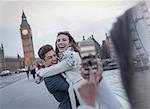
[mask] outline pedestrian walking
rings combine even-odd
[[[33,77],[33,79],[35,79],[36,71],[36,66],[35,65],[31,65],[31,73]]]
[[[25,69],[27,76],[28,81],[29,80],[29,76],[30,68],[27,64],[25,67]]]

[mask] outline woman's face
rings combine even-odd
[[[58,47],[59,52],[63,52],[64,51],[69,47],[70,47],[69,38],[67,35],[61,34],[57,37],[56,43],[57,49]]]

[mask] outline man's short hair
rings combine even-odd
[[[53,47],[51,45],[47,44],[45,45],[44,45],[39,49],[38,54],[41,59],[45,60],[45,54],[50,51],[53,50],[54,51]]]

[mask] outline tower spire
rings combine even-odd
[[[26,16],[25,15],[24,10],[22,10],[22,19],[25,20],[26,20]]]
[[[1,45],[2,53],[4,50],[3,44],[2,43]]]
[[[24,10],[22,10],[22,22],[20,26],[23,28],[25,27],[26,28],[30,28],[30,24],[29,26],[26,16],[24,12]]]

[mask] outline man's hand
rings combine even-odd
[[[89,81],[88,81],[84,84],[78,89],[80,95],[85,104],[95,108],[96,104],[96,100],[97,86],[95,75],[94,73],[90,73],[89,76]]]
[[[80,67],[82,77],[87,80],[89,80],[90,76],[89,78],[90,74],[90,73],[94,73],[95,75],[96,80],[97,84],[101,81],[102,77],[103,67],[102,62],[101,64],[100,59],[97,59],[97,69],[92,70],[94,69],[92,69],[88,71],[86,69],[85,71],[83,67],[81,64],[81,69]]]
[[[40,84],[44,79],[44,78],[38,75],[37,79],[36,77],[35,83]]]

